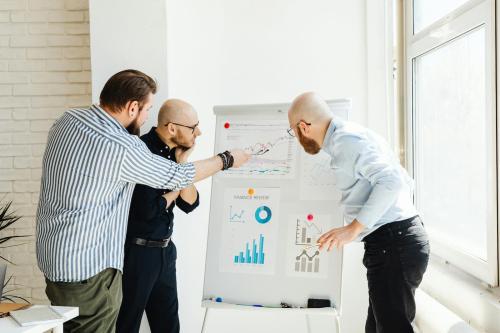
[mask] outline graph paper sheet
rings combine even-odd
[[[282,302],[305,307],[308,298],[328,298],[339,310],[341,301],[342,251],[320,252],[315,245],[320,235],[335,227],[343,226],[343,218],[328,155],[322,154],[314,156],[306,154],[295,138],[286,133],[289,126],[287,116],[288,104],[265,105],[231,106],[216,107],[215,152],[239,148],[247,150],[252,156],[250,162],[241,168],[219,173],[212,178],[212,185],[203,295],[203,299],[221,298],[223,302],[238,304],[258,304],[277,307]],[[350,100],[336,100],[327,102],[335,116],[346,118],[350,105]]]
[[[252,154],[249,162],[240,168],[226,170],[220,174],[224,175],[222,176],[240,178],[254,178],[252,179],[265,178],[269,179],[276,178],[294,178],[296,166],[297,146],[296,140],[287,133],[288,123],[286,120],[276,121],[266,121],[265,123],[254,121],[237,121],[231,122],[227,128],[221,129],[221,141],[220,145],[223,150],[230,150],[236,148],[242,149]]]
[[[221,272],[261,274],[275,274],[277,247],[279,237],[278,233],[280,188],[228,188],[225,192],[224,199],[224,205],[225,219],[222,223],[222,231],[220,255],[219,260]]]

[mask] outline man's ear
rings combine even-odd
[[[169,133],[173,136],[175,135],[176,131],[176,130],[175,126],[171,123],[169,123],[167,127],[167,129],[168,133]]]
[[[302,132],[300,133],[303,135],[307,135],[305,136],[309,135],[310,130],[308,126],[302,121],[298,124],[298,130]]]
[[[139,106],[138,101],[128,101],[130,102],[127,102],[125,109],[126,108],[127,115],[132,118],[135,118],[137,115],[139,111]]]

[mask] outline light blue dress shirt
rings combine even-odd
[[[324,139],[322,149],[331,156],[331,164],[336,180],[336,186],[342,193],[341,203],[344,209],[345,222],[350,223],[355,219],[364,225],[366,229],[357,237],[358,241],[380,227],[386,224],[406,219],[418,215],[413,203],[413,181],[383,138],[371,131],[357,124],[334,118],[331,122]]]

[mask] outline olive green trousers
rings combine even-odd
[[[68,306],[79,307],[79,316],[65,323],[64,324],[64,332],[75,333],[111,333],[115,332],[115,326],[122,299],[122,277],[121,272],[115,269],[109,268],[82,282],[53,282],[46,279],[46,293],[53,306]]]

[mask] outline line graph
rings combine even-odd
[[[248,151],[253,156],[260,156],[264,155],[269,152],[275,147],[280,144],[287,144],[289,140],[286,136],[282,136],[271,142],[269,141],[265,143],[259,143],[259,142],[252,145],[244,148],[244,150]]]
[[[229,221],[231,223],[244,223],[246,222],[243,216],[245,212],[245,210],[239,210],[237,214],[233,211],[233,207],[232,205],[230,206]]]
[[[288,219],[290,222],[287,229],[287,262],[286,269],[287,275],[294,276],[306,276],[312,278],[324,278],[328,275],[329,257],[326,251],[320,251],[316,245],[318,240],[322,234],[331,229],[332,225],[332,215],[310,211],[305,211],[301,214],[291,214]]]
[[[331,158],[325,153],[322,152],[313,156],[306,156],[304,163],[304,168],[305,180],[308,186],[321,187],[333,187],[335,184],[335,175],[333,170],[330,165]]]
[[[248,187],[225,187],[223,195],[221,222],[219,270],[223,272],[251,274],[274,274],[277,263],[278,223],[280,216],[279,212],[280,192],[279,188],[254,187],[251,192]]]
[[[309,255],[306,249],[303,249],[301,253],[296,257],[295,266],[295,272],[299,272],[318,273],[320,268],[320,252],[316,250],[313,255]]]
[[[237,148],[242,149],[250,153],[251,157],[247,163],[239,168],[226,170],[220,174],[223,176],[230,176],[242,178],[249,178],[253,177],[264,178],[292,178],[295,173],[297,154],[297,145],[294,138],[290,137],[286,131],[289,124],[285,121],[275,121],[251,122],[236,121],[231,123],[231,127],[222,129],[221,150],[229,150]]]
[[[300,198],[303,200],[331,200],[336,201],[340,200],[340,192],[336,188],[336,171],[332,168],[331,161],[331,157],[326,153],[322,151],[315,155],[301,154],[301,168],[303,177],[300,178]],[[307,192],[307,196],[302,194]]]

